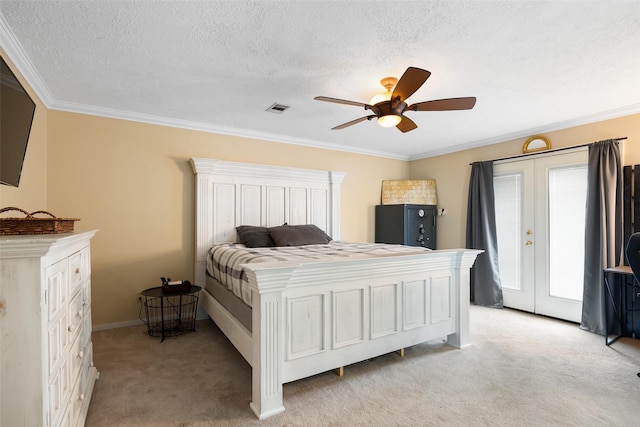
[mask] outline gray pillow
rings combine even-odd
[[[286,224],[282,226],[270,227],[268,230],[276,246],[298,246],[316,244],[325,244],[330,242],[332,238],[319,228],[313,224],[299,225],[288,225]]]
[[[258,226],[241,225],[236,228],[238,239],[241,243],[250,248],[267,247],[272,247],[276,246],[267,228]]]

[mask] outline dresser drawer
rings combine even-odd
[[[82,343],[82,339],[76,339],[72,346],[68,357],[70,362],[70,373],[72,380],[79,376],[80,370],[82,366],[86,356]]]
[[[84,315],[83,321],[82,336],[82,342],[85,347],[91,340],[92,327],[91,320],[91,308],[85,310]]]
[[[83,300],[83,296],[82,292],[78,292],[72,300],[69,306],[67,315],[68,323],[67,329],[67,333],[69,337],[69,342],[74,342],[77,336],[80,334],[84,324],[83,321],[84,313]]]
[[[75,424],[81,414],[83,405],[89,403],[84,401],[91,398],[92,389],[89,389],[89,373],[92,366],[92,345],[90,344],[85,349],[85,355],[81,361],[81,370],[76,380],[72,391],[69,397],[69,408],[73,425]]]
[[[68,260],[69,264],[69,294],[73,295],[81,284],[83,279],[83,278],[87,276],[83,274],[82,255],[82,251],[78,251],[70,256]]]
[[[69,403],[69,418],[71,422],[71,425],[75,425],[80,415],[83,403],[85,399],[85,394],[80,389],[81,379],[82,378],[78,377],[75,383],[70,396]]]
[[[91,283],[90,278],[84,282],[82,290],[83,294],[83,303],[84,307],[90,307],[91,305],[91,292],[92,294]]]
[[[85,347],[86,356],[83,363],[82,367],[82,371],[80,376],[81,378],[81,382],[80,391],[86,394],[87,393],[89,373],[90,368],[93,366],[93,350],[92,343],[91,343]]]

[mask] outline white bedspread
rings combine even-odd
[[[322,245],[289,246],[283,247],[249,248],[237,243],[229,243],[213,246],[209,251],[207,257],[207,273],[222,283],[247,304],[251,306],[251,294],[243,267],[244,264],[284,261],[326,261],[349,258],[373,257],[416,254],[423,253],[430,249],[419,247],[413,247],[398,245],[362,243],[353,243],[333,241],[328,244]]]

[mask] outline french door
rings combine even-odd
[[[584,263],[584,245],[587,178],[587,149],[581,149],[560,154],[541,155],[531,159],[500,162],[494,165],[494,183],[499,266],[505,306],[576,322],[581,320]]]

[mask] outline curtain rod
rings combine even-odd
[[[529,153],[526,153],[490,160],[494,162],[505,160],[513,159],[533,155],[545,153],[554,152],[583,147],[593,144],[594,143],[588,143],[572,146],[562,147],[548,150]],[[625,140],[628,138],[627,137],[611,138],[615,141]],[[473,162],[468,165],[471,165],[477,162]]]

